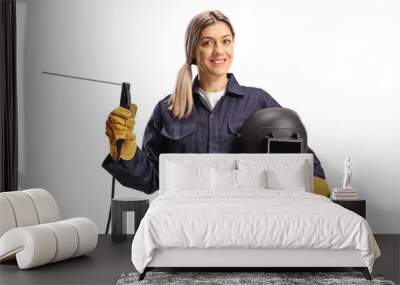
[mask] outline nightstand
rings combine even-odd
[[[364,218],[366,218],[366,200],[334,200],[332,199],[331,201],[340,205],[345,208],[350,210],[356,213]]]
[[[144,216],[149,206],[149,198],[133,197],[135,198],[114,198],[111,203],[112,223],[111,231],[112,229],[111,237],[112,241],[122,241],[126,239],[126,235],[127,221],[126,212],[133,211],[135,216],[134,227],[136,232],[142,219]]]

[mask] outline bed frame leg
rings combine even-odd
[[[362,272],[366,280],[372,280],[371,276],[367,267],[357,267],[353,269],[356,269],[354,270],[360,271]]]
[[[139,274],[138,281],[140,281],[144,279],[146,274],[148,270],[148,268],[146,267],[143,272]]]

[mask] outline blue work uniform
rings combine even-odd
[[[238,132],[246,119],[256,111],[270,107],[282,107],[267,92],[259,88],[241,86],[236,80],[234,75],[230,73],[225,95],[220,99],[211,111],[208,105],[199,94],[199,83],[198,76],[194,79],[192,87],[193,93],[193,111],[188,117],[179,120],[173,116],[172,112],[168,110],[168,102],[170,95],[158,102],[148,123],[145,130],[142,149],[138,148],[131,160],[120,160],[116,172],[116,178],[122,185],[151,194],[159,188],[159,153],[233,153],[238,152],[238,143],[239,137]],[[308,152],[314,154],[314,175],[325,179],[324,172],[318,159],[312,150],[308,148]],[[108,154],[102,165],[111,175],[116,164]]]

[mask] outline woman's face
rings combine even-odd
[[[229,27],[225,22],[220,21],[215,24],[208,26],[201,31],[199,42],[195,51],[196,63],[200,72],[210,75],[220,76],[222,75],[226,75],[233,59],[233,45],[234,41],[233,36]]]

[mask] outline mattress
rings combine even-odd
[[[135,235],[132,245],[132,261],[136,269],[141,273],[153,258],[156,250],[179,248],[186,249],[307,249],[359,250],[367,268],[372,272],[374,260],[379,256],[380,252],[367,221],[360,216],[332,202],[327,198],[307,192],[258,189],[245,189],[228,194],[223,191],[220,196],[212,195],[201,195],[196,191],[183,191],[166,193],[158,197],[152,202]]]

